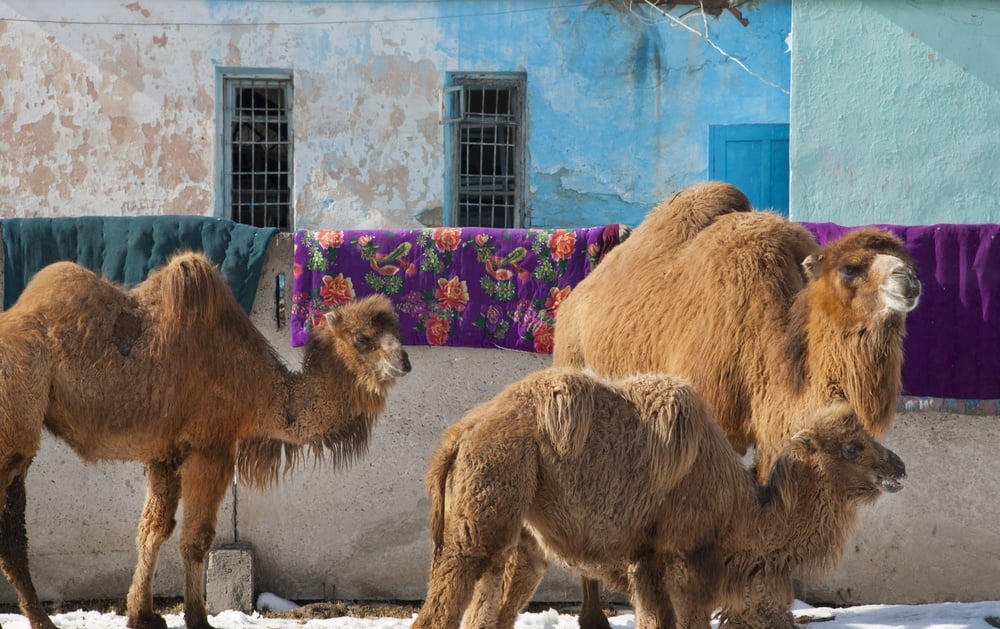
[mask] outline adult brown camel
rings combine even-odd
[[[59,262],[43,268],[30,281],[14,306],[0,314],[0,503],[5,504],[0,523],[0,566],[18,594],[20,607],[34,629],[56,629],[37,597],[29,572],[25,526],[25,475],[38,449],[43,428],[67,443],[83,460],[139,460],[145,463],[147,495],[137,534],[138,560],[127,599],[127,625],[135,629],[164,629],[165,621],[153,612],[152,584],[160,547],[173,530],[178,502],[184,503],[179,545],[185,573],[184,614],[188,629],[209,629],[204,600],[204,558],[213,540],[218,509],[238,467],[241,481],[261,488],[273,482],[303,454],[330,458],[335,465],[346,465],[364,452],[377,416],[383,411],[389,387],[412,367],[400,340],[397,315],[385,296],[370,297],[328,314],[305,348],[301,372],[290,371],[236,301],[219,272],[203,254],[184,251],[128,292],[75,263]]]
[[[781,448],[766,484],[762,486],[733,450],[702,399],[680,378],[648,374],[611,382],[585,371],[556,366],[519,380],[449,428],[430,463],[425,483],[432,502],[430,520],[433,554],[427,597],[412,629],[455,629],[463,618],[466,629],[510,628],[542,577],[548,556],[631,595],[638,629],[707,629],[713,609],[723,608],[722,625],[730,627],[791,629],[792,575],[832,568],[840,555],[861,506],[873,503],[883,491],[899,491],[906,470],[901,459],[869,436],[847,403],[834,403],[803,422]]]
[[[553,364],[585,366],[611,378],[648,371],[684,376],[711,405],[731,444],[741,453],[756,445],[760,478],[765,478],[778,445],[787,437],[794,422],[836,399],[849,401],[864,426],[877,438],[888,430],[901,389],[902,344],[906,314],[916,307],[921,290],[912,262],[897,237],[882,229],[861,228],[821,248],[808,230],[771,212],[750,212],[750,204],[737,188],[718,181],[687,188],[653,210],[624,243],[615,248],[589,276],[579,283],[560,306],[555,328]],[[609,627],[598,606],[598,583],[585,581],[581,628]]]

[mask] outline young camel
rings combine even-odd
[[[653,210],[624,243],[614,249],[591,274],[579,283],[560,306],[555,327],[553,364],[587,367],[613,379],[647,371],[686,377],[709,404],[733,447],[742,453],[755,444],[762,482],[778,449],[797,420],[838,399],[850,402],[865,428],[878,438],[888,430],[901,389],[902,342],[906,315],[916,307],[921,290],[912,262],[898,238],[884,230],[864,227],[820,248],[808,230],[770,212],[752,212],[744,194],[730,184],[711,182],[687,188]],[[585,580],[580,625],[586,629],[609,626],[598,605],[598,583]]]
[[[829,569],[838,559],[861,506],[873,503],[883,491],[899,491],[906,469],[898,456],[875,441],[859,422],[849,404],[835,403],[808,420],[783,446],[765,485],[759,485],[714,421],[706,403],[680,378],[646,374],[611,383],[589,372],[554,367],[518,381],[450,427],[430,463],[426,481],[432,504],[430,517],[433,554],[427,597],[412,629],[454,629],[464,620],[465,629],[510,628],[536,588],[549,558],[629,593],[635,610],[637,629],[708,628],[712,610],[722,607],[724,627],[795,627],[787,608],[792,599],[792,575]]]
[[[271,484],[302,455],[329,456],[336,465],[346,465],[362,453],[394,379],[410,371],[408,356],[401,345],[397,315],[386,297],[371,297],[328,314],[305,349],[301,372],[290,372],[234,298],[219,272],[203,254],[186,252],[175,255],[145,281],[128,292],[76,264],[61,261],[39,270],[14,306],[0,314],[0,505],[0,563],[33,629],[55,629],[38,598],[29,574],[25,525],[25,476],[39,445],[43,427],[68,444],[83,460],[139,460],[145,463],[147,495],[137,534],[138,561],[127,600],[127,624],[134,629],[164,629],[165,621],[153,612],[152,584],[160,547],[173,530],[178,502],[184,503],[180,543],[185,575],[184,614],[188,629],[209,629],[204,600],[204,558],[214,538],[217,511],[238,467],[240,479],[258,488]]]

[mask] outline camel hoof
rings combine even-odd
[[[128,617],[126,625],[131,629],[167,629],[167,624],[164,618],[157,614],[151,613],[142,613],[137,615]]]
[[[603,612],[596,613],[591,613],[581,614],[578,619],[580,629],[611,629],[610,622]]]

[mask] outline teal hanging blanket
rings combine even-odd
[[[253,304],[266,251],[276,228],[258,228],[218,218],[184,215],[160,215],[136,217],[83,217],[7,219],[0,221],[5,251],[4,263],[4,310],[13,305],[30,278],[42,267],[60,260],[74,261],[115,282],[132,286],[144,280],[150,271],[162,265],[173,252],[181,249],[202,251],[220,267],[238,302],[249,313]]]

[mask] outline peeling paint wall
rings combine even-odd
[[[790,202],[792,219],[808,221],[832,221],[847,225],[878,223],[929,224],[940,223],[992,223],[1000,220],[1000,77],[1000,3],[977,0],[843,0],[795,0],[793,16],[794,31]]]
[[[600,0],[587,4],[557,0],[494,1],[463,0],[435,3],[359,2],[244,2],[228,0],[79,0],[73,3],[42,3],[32,0],[0,0],[0,216],[39,216],[145,214],[216,214],[218,199],[216,71],[219,66],[292,70],[294,86],[294,199],[297,228],[419,227],[417,216],[441,210],[445,187],[444,128],[439,122],[440,90],[448,71],[526,72],[527,76],[527,223],[536,226],[588,225],[619,221],[636,224],[659,199],[707,176],[708,124],[788,122],[789,57],[784,44],[790,28],[791,0],[763,1],[744,12],[751,24],[745,28],[730,14],[706,18],[684,6],[672,11],[689,27],[709,33],[712,44],[642,4]],[[759,78],[727,59],[719,49],[742,60]]]

